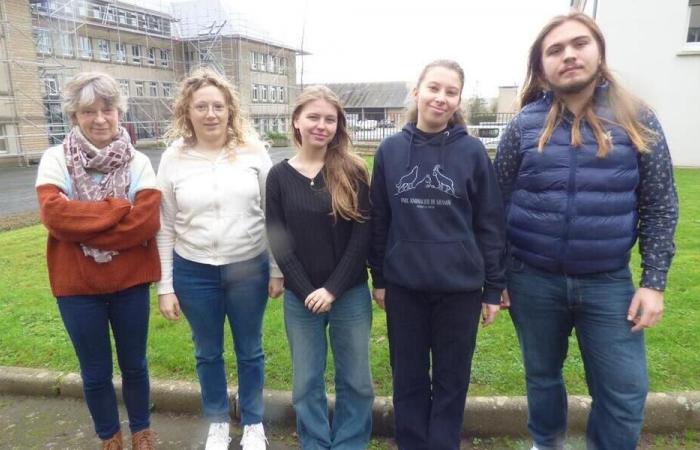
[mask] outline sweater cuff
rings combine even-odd
[[[174,293],[173,283],[171,278],[171,280],[161,281],[157,283],[157,293],[158,295],[162,295],[172,293]]]
[[[667,279],[667,272],[651,269],[644,269],[641,278],[640,283],[640,287],[648,288],[663,292],[665,290]]]
[[[482,301],[485,303],[496,305],[500,304],[502,289],[496,288],[484,288],[482,296]]]

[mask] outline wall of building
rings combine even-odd
[[[675,165],[700,167],[700,129],[697,125],[700,117],[700,45],[694,50],[686,44],[689,14],[688,0],[673,0],[662,2],[655,0],[599,0],[598,5],[597,20],[606,37],[608,52],[608,63],[628,88],[648,102],[656,112],[663,126]]]
[[[2,6],[4,15],[8,19],[2,24],[6,57],[11,63],[7,65],[8,72],[9,90],[7,100],[9,112],[12,116],[5,119],[6,131],[14,132],[19,138],[8,137],[8,155],[16,159],[17,155],[38,153],[43,152],[48,146],[48,139],[45,131],[46,124],[37,68],[37,59],[31,31],[31,15],[29,6],[26,0],[5,0]]]

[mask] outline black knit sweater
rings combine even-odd
[[[369,221],[357,222],[338,218],[337,223],[331,214],[331,200],[322,171],[313,179],[303,176],[285,160],[272,167],[267,177],[266,196],[266,216],[268,237],[271,250],[285,278],[285,287],[303,300],[315,289],[324,287],[337,298],[350,288],[367,280],[366,262],[370,233]],[[369,217],[369,201],[368,186],[359,182],[358,197],[360,210],[364,216]]]

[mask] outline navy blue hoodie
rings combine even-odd
[[[484,302],[497,304],[505,284],[504,256],[505,240],[504,213],[499,189],[491,162],[481,142],[470,136],[462,126],[456,125],[436,134],[424,134],[411,122],[400,132],[384,140],[380,145],[375,156],[371,189],[372,215],[372,238],[369,262],[375,288],[383,288],[387,282],[411,289],[429,292],[459,292],[483,289]]]

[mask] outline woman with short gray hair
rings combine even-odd
[[[126,100],[121,94],[117,83],[111,76],[97,72],[79,73],[66,85],[64,91],[64,112],[74,125],[61,144],[48,149],[41,158],[36,184],[42,221],[48,230],[47,258],[50,283],[65,327],[73,344],[80,366],[85,398],[103,449],[119,450],[123,448],[115,390],[112,381],[112,360],[109,330],[111,326],[121,372],[123,397],[129,419],[133,450],[154,449],[154,437],[150,429],[149,384],[146,350],[149,309],[149,283],[160,279],[160,266],[155,239],[159,226],[160,192],[148,157],[133,148],[128,133],[120,125],[120,117],[126,112]]]

